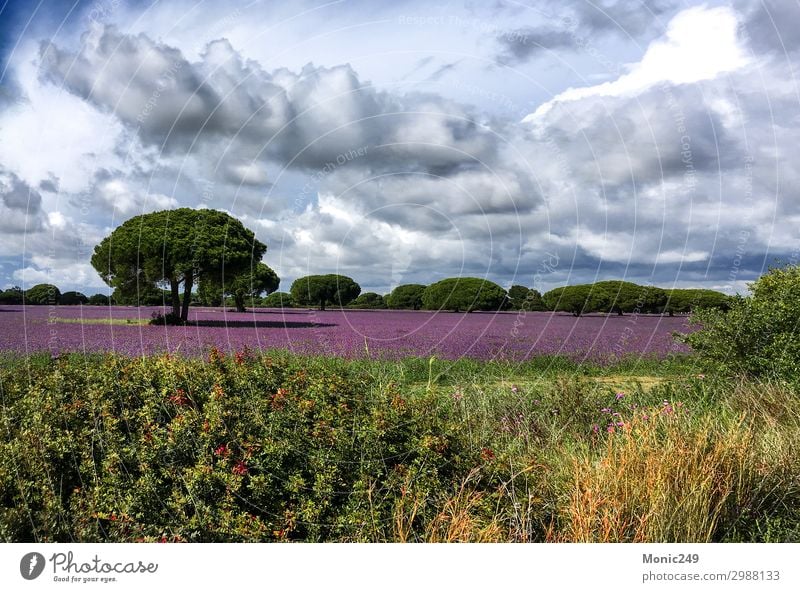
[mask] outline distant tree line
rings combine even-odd
[[[614,280],[556,288],[542,295],[537,290],[514,284],[508,291],[493,282],[479,278],[449,278],[427,286],[420,284],[398,285],[391,293],[383,295],[373,292],[362,293],[359,284],[349,277],[335,274],[305,276],[294,281],[289,292],[276,292],[280,280],[273,270],[260,262],[249,274],[240,275],[225,288],[210,282],[200,282],[191,299],[192,305],[211,306],[230,306],[244,312],[245,306],[270,308],[317,307],[324,311],[327,307],[363,309],[426,310],[448,310],[458,312],[487,311],[553,311],[566,312],[578,316],[590,313],[622,314],[686,314],[697,308],[714,308],[727,310],[732,300],[730,296],[709,289],[667,289]],[[16,286],[0,293],[0,304],[24,304],[169,306],[172,291],[147,285],[136,293],[125,293],[117,289],[110,296],[96,294],[89,297],[77,291],[62,292],[53,284],[39,284],[25,291]]]

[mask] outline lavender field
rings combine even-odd
[[[27,353],[45,351],[55,354],[67,352],[113,352],[135,355],[169,352],[189,356],[202,356],[214,347],[222,351],[285,349],[297,353],[359,358],[396,359],[412,356],[425,357],[523,360],[542,355],[563,355],[579,361],[610,362],[625,356],[663,357],[671,353],[687,352],[688,348],[674,339],[673,333],[689,331],[687,318],[652,315],[591,315],[576,317],[561,313],[461,313],[416,311],[323,311],[300,309],[285,310],[259,309],[241,313],[211,308],[191,309],[189,327],[147,325],[156,308],[59,306],[0,306],[0,350]]]

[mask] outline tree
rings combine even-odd
[[[693,309],[691,319],[700,330],[683,337],[707,364],[728,374],[743,374],[797,380],[800,376],[800,300],[797,296],[800,291],[800,266],[788,266],[773,269],[749,285],[752,295],[748,297],[727,297],[725,307],[697,307]],[[709,302],[719,302],[718,298],[706,295]]]
[[[292,299],[291,294],[284,292],[273,292],[266,297],[263,301],[263,306],[267,308],[291,308],[295,306],[294,300]]]
[[[587,284],[579,284],[581,285],[567,286],[553,289],[543,295],[543,300],[548,310],[557,311],[568,312],[576,316],[580,316],[596,309],[600,304],[597,294],[592,295],[591,286]]]
[[[422,305],[422,295],[426,287],[425,285],[417,284],[407,284],[397,286],[389,295],[386,299],[387,306],[391,309],[406,309],[419,310]]]
[[[350,277],[334,274],[305,276],[294,281],[290,289],[291,296],[295,302],[301,305],[319,305],[320,310],[325,310],[325,306],[329,304],[341,307],[346,305],[358,296],[360,292],[360,286]]]
[[[0,304],[15,305],[22,304],[24,300],[24,296],[23,291],[20,287],[15,286],[0,293]]]
[[[518,285],[512,285],[508,292],[510,308],[513,310],[536,311],[541,311],[546,310],[541,293],[534,289],[530,289],[524,286]]]
[[[103,294],[97,293],[88,298],[88,305],[104,305],[106,306],[110,304],[110,301],[109,297]]]
[[[70,291],[62,293],[59,303],[62,305],[82,305],[88,303],[88,299],[83,293],[75,291]]]
[[[663,308],[671,317],[675,314],[688,313],[692,312],[695,308],[714,308],[727,309],[731,301],[731,297],[725,294],[713,290],[701,289],[672,289],[666,291],[666,301]]]
[[[106,283],[124,298],[134,298],[142,288],[167,287],[174,320],[184,323],[188,320],[188,312],[193,287],[199,282],[207,281],[221,285],[229,283],[260,260],[267,247],[255,238],[254,233],[228,214],[214,210],[181,208],[137,216],[126,221],[95,247],[91,262]],[[183,288],[183,300],[179,294]]]
[[[235,278],[229,286],[225,286],[225,291],[233,297],[237,312],[245,312],[245,304],[247,300],[252,300],[259,297],[265,292],[269,294],[277,290],[280,283],[280,279],[274,271],[263,263],[259,262],[253,267],[251,271],[243,273]]]
[[[479,278],[467,277],[463,278],[449,278],[435,283],[427,287],[422,295],[423,305],[428,310],[451,310],[456,312],[463,311],[470,312],[478,310],[500,310],[506,301],[507,295],[505,290],[493,282]]]
[[[386,309],[387,306],[382,295],[372,292],[368,292],[360,295],[348,306],[352,308],[369,309]]]
[[[589,286],[594,297],[594,307],[590,312],[598,312],[615,313],[619,315],[632,312],[647,313],[660,312],[667,300],[667,295],[663,289],[652,286],[644,286],[629,282],[615,280],[598,282]]]
[[[59,304],[61,294],[59,290],[55,285],[49,284],[38,284],[24,292],[24,304],[43,305],[55,305]]]

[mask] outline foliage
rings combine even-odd
[[[88,305],[100,305],[107,306],[110,304],[110,300],[108,296],[103,294],[98,293],[93,295],[88,298]]]
[[[747,374],[753,376],[772,376],[793,379],[800,378],[800,267],[788,266],[783,268],[774,268],[749,285],[753,296],[729,298],[727,302],[728,310],[709,308],[694,309],[691,320],[702,328],[684,338],[708,365],[730,374]]]
[[[59,304],[61,296],[61,292],[55,285],[49,284],[39,284],[32,287],[24,292],[24,300],[25,304],[40,305],[55,305]]]
[[[348,304],[360,294],[360,286],[352,279],[346,276],[333,274],[313,275],[300,278],[294,281],[290,289],[291,296],[296,303],[302,305],[319,305],[321,310],[325,310],[326,305],[342,307]]]
[[[225,286],[225,291],[233,297],[237,312],[245,312],[245,305],[248,301],[252,303],[254,299],[258,298],[265,292],[269,294],[276,291],[280,283],[280,279],[274,271],[263,263],[259,262],[252,269],[237,276],[230,284]]]
[[[193,285],[207,281],[218,284],[232,282],[235,277],[251,268],[252,263],[260,261],[267,247],[255,238],[254,234],[234,218],[223,212],[209,209],[181,208],[137,216],[126,221],[95,247],[91,262],[106,283],[115,289],[119,299],[134,299],[141,304],[138,294],[144,290],[167,284],[174,314],[187,321]],[[183,287],[183,302],[179,299]]]
[[[422,306],[422,295],[426,286],[419,284],[406,284],[397,286],[386,298],[387,307],[391,309],[404,309],[419,310]]]
[[[290,293],[283,292],[273,292],[260,301],[262,306],[268,308],[290,308],[295,307],[295,304]]]
[[[15,286],[4,291],[0,292],[0,304],[10,305],[14,305],[23,304],[24,296],[22,289],[17,286]]]
[[[74,305],[87,304],[89,300],[83,293],[75,291],[69,291],[61,294],[59,304],[64,305]]]
[[[482,311],[500,310],[506,302],[506,294],[505,290],[493,282],[479,278],[464,277],[462,278],[449,278],[432,284],[425,289],[422,297],[424,309],[433,310],[446,310],[470,312],[484,310]]]
[[[538,290],[528,288],[520,285],[512,285],[508,292],[509,304],[511,310],[535,311],[542,311],[546,310],[541,294]]]
[[[667,296],[667,301],[664,306],[664,311],[671,315],[678,313],[689,313],[698,308],[715,308],[726,310],[729,306],[731,301],[731,297],[719,292],[713,290],[699,289],[672,289],[665,291]]]
[[[353,302],[349,304],[349,307],[363,309],[386,309],[387,306],[382,295],[372,292],[367,292],[359,295]]]
[[[0,359],[0,428],[6,436],[0,443],[0,539],[7,542],[262,541],[461,541],[800,542],[800,398],[790,385],[693,376],[691,358],[671,364],[629,364],[607,369],[554,360],[524,363],[424,360],[383,362],[301,357],[276,352],[258,356],[244,350],[228,356],[212,349],[207,359],[70,355],[55,359],[47,355]],[[658,372],[659,379],[647,382],[632,372]]]
[[[576,316],[591,312],[601,306],[600,294],[592,292],[590,285],[585,284],[583,285],[577,285],[560,287],[549,291],[543,295],[543,300],[548,310],[557,311],[568,312]]]

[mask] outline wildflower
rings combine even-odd
[[[238,461],[233,468],[232,471],[234,474],[242,476],[246,475],[248,472],[248,468],[246,464],[242,461]]]
[[[649,421],[649,415],[645,414],[643,415],[642,416],[642,420],[645,421]]]
[[[453,400],[457,402],[462,400],[463,398],[463,394],[459,391],[455,391],[452,395]]]
[[[617,392],[615,396],[616,401],[617,400],[621,400],[626,395],[622,392]]]
[[[607,425],[607,432],[609,433],[613,433],[615,432],[615,428],[613,425],[609,425],[608,427]]]
[[[516,394],[518,391],[518,387],[516,385],[512,385],[511,390],[511,392]]]
[[[607,407],[606,407],[599,410],[603,413],[609,414],[612,413],[612,409]]]
[[[495,458],[495,455],[492,449],[487,447],[483,447],[481,451],[481,458],[486,461],[491,460]]]
[[[228,447],[224,444],[218,447],[214,450],[214,454],[218,456],[228,456],[229,452]]]
[[[702,379],[701,380],[705,378],[705,375],[703,374],[698,374],[697,377],[698,379]]]
[[[173,404],[181,406],[186,405],[190,402],[184,390],[179,387],[174,394],[169,397],[169,399]]]
[[[599,433],[600,427],[598,424],[593,424],[592,427],[592,432],[595,434]]]

